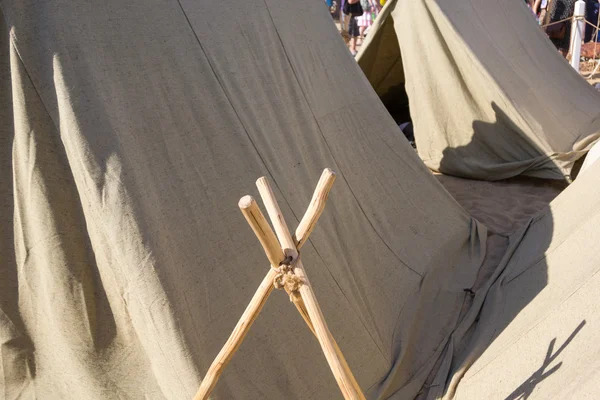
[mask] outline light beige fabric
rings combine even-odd
[[[438,398],[469,399],[479,398],[516,400],[521,399],[597,399],[600,394],[600,304],[600,256],[598,252],[600,217],[600,163],[595,163],[525,228],[510,239],[514,243],[499,268],[488,293],[475,299],[476,305],[485,299],[476,326],[464,351],[453,360],[450,378],[445,370],[440,370],[436,387],[429,392],[431,398]],[[461,332],[480,309],[474,306],[457,332]]]
[[[584,161],[581,168],[580,173],[582,173],[590,168],[590,166],[600,159],[600,142],[596,142],[593,146],[588,152]]]
[[[406,142],[345,47],[322,2],[243,1],[225,0],[209,6],[196,1],[110,0],[93,2],[22,0],[1,2],[0,53],[0,161],[2,177],[0,184],[0,391],[5,399],[190,399],[266,272],[267,258],[236,206],[240,196],[257,193],[253,182],[262,175],[269,176],[288,222],[299,221],[323,167],[332,167],[339,175],[326,209],[302,256],[331,329],[368,398],[414,397],[439,358],[469,298],[463,289],[471,287],[485,253],[486,228],[470,218],[431,175]],[[273,295],[215,389],[214,399],[333,399],[341,396],[317,343],[284,293]]]
[[[388,108],[405,104],[407,93],[419,154],[430,168],[444,173],[470,178],[490,180],[503,179],[521,174],[552,179],[569,179],[573,163],[584,154],[600,136],[600,93],[588,84],[565,62],[539,27],[522,1],[485,1],[389,0],[383,9],[358,56],[358,62],[371,83]]]

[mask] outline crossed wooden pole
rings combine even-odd
[[[342,353],[328,328],[299,256],[299,251],[306,242],[324,209],[327,198],[335,179],[335,173],[329,169],[324,169],[307,210],[296,230],[295,237],[291,235],[269,183],[265,177],[259,178],[256,183],[260,194],[276,233],[274,233],[252,196],[243,196],[238,204],[242,213],[258,238],[270,262],[270,268],[227,341],[209,368],[193,400],[206,400],[214,388],[220,376],[238,348],[266,302],[274,287],[284,289],[319,342],[331,369],[345,399],[361,400],[365,398]]]

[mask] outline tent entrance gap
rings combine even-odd
[[[378,30],[376,35],[368,39],[368,44],[357,61],[382,102],[390,114],[407,138],[413,145],[415,140],[412,128],[412,121],[409,104],[409,100],[406,90],[406,82],[401,51],[392,16],[388,15],[384,20],[383,24]]]

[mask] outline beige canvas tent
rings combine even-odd
[[[470,178],[490,180],[503,179],[520,174],[551,179],[569,179],[574,162],[582,156],[600,136],[600,93],[589,85],[565,62],[539,27],[523,1],[482,1],[478,2],[425,0],[389,0],[383,9],[358,56],[359,64],[380,97],[400,123],[412,117],[419,154],[429,168],[445,173]]]
[[[0,47],[0,389],[6,399],[190,399],[264,274],[265,257],[235,205],[242,194],[255,193],[253,181],[266,174],[273,182],[288,223],[301,217],[322,168],[331,166],[339,176],[318,227],[302,253],[327,321],[361,387],[370,399],[479,393],[481,387],[489,391],[494,372],[476,361],[511,354],[527,367],[517,373],[526,379],[535,363],[516,348],[503,345],[543,315],[515,316],[522,309],[549,310],[543,335],[563,338],[572,325],[555,322],[565,315],[558,306],[576,289],[589,301],[597,263],[594,254],[598,167],[592,166],[547,212],[511,238],[511,252],[489,281],[484,281],[474,298],[469,294],[486,259],[488,228],[471,217],[437,182],[406,141],[343,44],[322,2],[224,0],[216,6],[189,1],[113,0],[83,4],[67,0],[57,4],[30,0],[1,2]],[[215,389],[214,399],[334,399],[340,395],[318,345],[284,294],[275,293]],[[552,390],[560,380],[585,373],[592,364],[572,361],[542,383]],[[571,343],[593,334],[598,314],[592,302],[576,316],[588,321]],[[596,390],[592,378],[582,379],[581,390]],[[469,376],[473,366],[485,372],[480,381]],[[540,265],[548,248],[553,261]],[[505,304],[509,310],[501,319],[495,317]],[[588,351],[596,348],[596,342],[586,342]],[[512,392],[512,381],[501,389]],[[565,303],[565,313],[577,306]]]
[[[485,251],[486,229],[471,218],[434,179],[403,138],[345,48],[323,3],[267,1],[248,4],[228,0],[210,8],[194,2],[113,1],[78,5],[72,1],[56,7],[41,1],[3,3],[2,52],[2,249],[1,328],[2,388],[7,398],[91,399],[124,398],[191,398],[211,362],[223,344],[264,275],[265,257],[236,206],[240,196],[250,193],[257,197],[253,182],[262,174],[273,180],[283,212],[290,223],[302,215],[323,167],[332,167],[339,175],[325,212],[302,255],[329,325],[363,390],[373,397],[384,397],[400,389],[410,397],[419,391],[454,328]],[[275,293],[216,387],[215,398],[229,399],[336,398],[340,394],[318,345],[283,293]]]

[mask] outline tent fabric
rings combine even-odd
[[[596,142],[593,147],[589,150],[582,164],[581,169],[579,173],[582,173],[593,165],[596,161],[600,159],[600,143]]]
[[[302,255],[327,321],[357,379],[370,398],[414,398],[440,358],[471,297],[463,290],[472,286],[486,251],[486,228],[470,217],[432,176],[403,137],[345,47],[322,2],[245,1],[224,0],[214,7],[188,0],[110,0],[99,2],[22,0],[0,2],[0,166],[0,386],[5,399],[191,399],[209,365],[229,335],[268,268],[262,249],[237,208],[238,198],[249,193],[257,197],[254,181],[265,174],[272,182],[288,223],[301,218],[322,169],[329,166],[339,174],[325,211]],[[217,385],[214,399],[334,399],[340,395],[320,348],[283,293],[274,293]]]
[[[447,174],[474,179],[495,180],[508,178],[521,174],[541,178],[570,180],[573,164],[598,140],[600,129],[600,94],[582,79],[562,58],[541,30],[522,1],[485,1],[389,0],[370,32],[357,58],[360,66],[376,91],[388,108],[409,105],[419,154],[429,168]]]
[[[512,238],[513,242],[520,241],[506,255],[487,294],[480,313],[475,306],[469,311],[473,315],[477,313],[480,318],[462,354],[454,359],[451,373],[440,370],[436,384],[429,393],[429,398],[460,399],[486,398],[493,399],[596,399],[600,391],[600,345],[599,334],[600,258],[597,248],[600,219],[600,163],[596,162],[527,226]],[[471,317],[464,317],[465,325]]]

